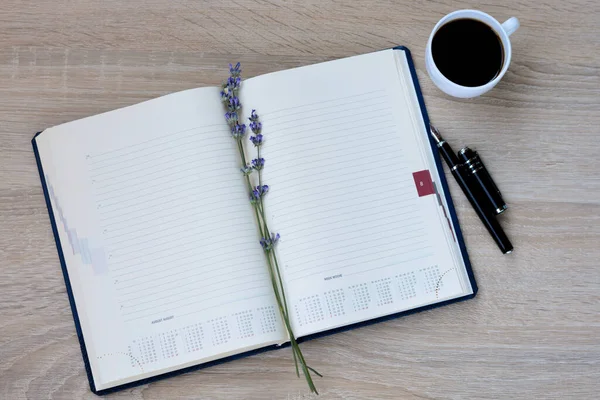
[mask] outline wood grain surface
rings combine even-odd
[[[589,0],[493,1],[336,1],[306,0],[284,1],[92,0],[32,1],[2,0],[0,7],[0,399],[92,399],[84,369],[30,142],[34,132],[60,123],[121,107],[179,90],[218,83],[225,77],[227,62],[242,61],[245,77],[367,52],[402,44],[412,49],[431,119],[456,147],[467,144],[479,150],[510,206],[502,221],[516,248],[513,254],[503,257],[454,183],[450,182],[480,289],[479,295],[473,300],[304,343],[303,348],[309,362],[326,376],[316,382],[323,399],[596,399],[600,392],[600,140],[600,2]],[[450,11],[468,7],[482,9],[500,20],[518,16],[522,27],[512,36],[513,62],[503,81],[489,93],[474,100],[457,100],[444,95],[432,85],[424,69],[424,50],[428,35],[437,20]],[[111,399],[312,399],[303,380],[294,377],[291,353],[282,349],[106,396]]]

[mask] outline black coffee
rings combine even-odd
[[[482,86],[494,79],[502,69],[504,56],[502,42],[491,27],[482,22],[471,19],[457,19],[442,26],[436,33],[432,41],[432,55],[436,66],[445,77],[458,85],[471,87]]]

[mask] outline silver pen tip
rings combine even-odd
[[[443,140],[441,135],[437,129],[431,124],[430,125],[430,130],[432,137],[437,141],[435,142],[439,143]]]

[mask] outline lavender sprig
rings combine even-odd
[[[249,126],[251,130],[254,134],[254,136],[250,136],[250,140],[257,148],[261,146],[263,142],[263,135],[261,134],[262,130],[262,124],[259,120],[257,113],[256,115],[256,110],[252,110],[251,116],[249,118],[250,122]]]
[[[255,109],[253,109],[249,118],[250,121],[252,122],[256,122],[260,119],[259,118],[257,114]]]
[[[242,173],[246,176],[249,176],[254,170],[254,168],[249,164],[247,164],[240,169]]]
[[[256,115],[256,110],[253,109],[250,118],[249,116],[250,123],[249,125],[253,133],[261,137],[261,141],[262,139],[262,135],[260,135],[260,134],[262,130],[262,124],[263,123],[259,122],[259,118],[257,114]]]
[[[250,136],[250,141],[255,145],[253,146],[258,147],[262,145],[263,141],[263,136],[262,134],[258,134],[255,136]],[[251,128],[252,130],[252,127]]]
[[[238,123],[238,119],[239,119],[237,112],[226,112],[225,114],[225,118],[228,125],[231,127],[236,124]]]
[[[252,160],[252,168],[256,170],[260,170],[264,167],[265,161],[265,159],[261,157],[262,158],[257,158]]]
[[[233,76],[229,78],[225,84],[229,91],[236,93],[239,89],[241,85],[241,78],[239,77],[233,77]]]
[[[252,191],[250,196],[250,200],[252,204],[256,204],[257,203],[262,202],[262,199],[269,189],[268,185],[264,185],[260,186],[256,186]]]
[[[228,109],[231,111],[238,111],[241,107],[241,105],[238,98],[234,96],[233,97],[229,97],[228,102]]]
[[[246,126],[245,124],[241,124],[235,123],[231,128],[231,134],[233,138],[237,140],[241,140],[244,136],[246,131]]]
[[[273,233],[272,232],[271,237],[265,238],[266,237],[261,238],[260,243],[263,248],[264,251],[267,252],[272,251],[275,246],[279,240],[280,238],[280,234],[278,233]]]
[[[270,233],[266,218],[263,199],[269,190],[269,186],[262,183],[262,173],[265,163],[265,159],[261,157],[261,148],[263,144],[262,125],[255,110],[251,111],[249,127],[253,134],[250,139],[257,150],[257,157],[253,159],[251,163],[247,163],[242,139],[245,135],[247,126],[240,123],[241,104],[238,95],[242,83],[241,76],[241,66],[239,62],[235,65],[229,64],[230,77],[221,86],[221,100],[227,110],[225,114],[225,119],[230,129],[232,137],[236,140],[242,165],[241,170],[244,176],[249,193],[250,200],[257,220],[260,237],[260,242],[266,257],[268,269],[278,307],[290,340],[297,376],[299,376],[299,364],[306,379],[311,392],[318,393],[311,376],[311,372],[321,376],[317,371],[308,366],[297,342],[290,323],[289,313],[275,248],[280,238],[280,233]],[[258,177],[258,185],[251,185],[251,175],[256,170]]]
[[[241,63],[239,62],[237,62],[234,67],[232,64],[229,64],[229,68],[230,74],[232,77],[240,77],[241,75]]]

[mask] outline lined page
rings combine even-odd
[[[236,149],[225,124],[217,88],[208,88],[176,94],[110,113],[50,129],[39,137],[39,145],[70,275],[98,388],[107,387],[285,340],[248,197],[239,168]]]
[[[231,200],[243,198],[243,185],[238,174],[232,174],[236,159],[225,155],[235,154],[221,123],[173,133],[121,148],[90,154],[86,159],[90,174],[103,239],[123,318],[128,322],[176,312],[180,315],[196,313],[216,303],[230,302],[241,295],[243,300],[271,294],[267,273],[263,264],[264,256],[257,251],[256,228],[248,216],[251,211],[243,201],[235,202]],[[223,252],[232,243],[239,243],[235,252]],[[204,144],[211,137],[209,147]]]
[[[318,275],[340,272],[340,264],[344,264],[345,276],[364,272],[364,262],[375,260],[367,250],[375,246],[381,258],[400,255],[407,259],[418,258],[431,254],[432,245],[428,239],[417,204],[411,171],[402,148],[391,149],[386,146],[395,136],[395,127],[390,106],[383,96],[385,91],[374,91],[321,103],[317,110],[310,104],[298,107],[304,116],[300,130],[294,120],[288,121],[284,110],[266,115],[264,123],[271,129],[280,129],[289,133],[274,148],[264,151],[271,165],[278,169],[292,169],[298,160],[287,155],[291,148],[303,161],[304,167],[297,171],[282,175],[274,173],[268,180],[278,193],[268,204],[275,214],[277,223],[286,226],[285,239],[295,248],[285,252],[286,259],[302,257],[286,270],[286,281],[293,282]],[[297,144],[299,135],[304,139]],[[355,252],[361,247],[360,256]]]
[[[415,129],[399,77],[394,56],[391,50],[280,72],[246,81],[246,89],[250,88],[252,106],[263,116],[265,179],[271,189],[266,205],[272,225],[282,236],[278,252],[282,263],[286,289],[291,299],[294,328],[297,335],[304,335],[376,317],[462,294],[463,290],[453,256],[446,242],[448,226],[440,223],[440,208],[435,195],[419,197],[413,173],[430,169],[415,138]]]

